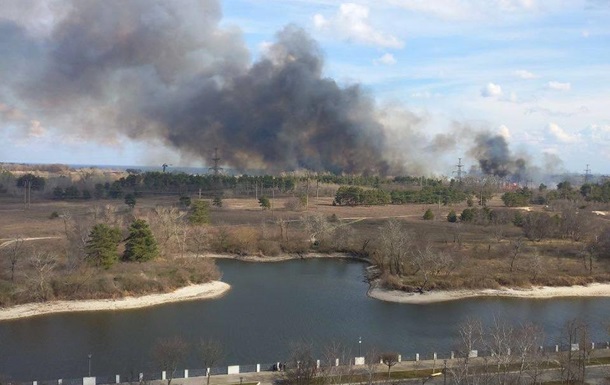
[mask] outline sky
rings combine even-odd
[[[417,130],[418,146],[441,135],[461,136],[465,127],[500,135],[506,139],[512,152],[549,171],[583,173],[587,165],[594,174],[610,174],[610,23],[610,0],[369,0],[346,2],[326,0],[226,0],[219,2],[218,29],[230,33],[245,46],[250,65],[265,56],[281,30],[288,25],[297,25],[318,43],[324,62],[322,77],[334,79],[342,88],[358,84],[373,100],[379,115],[388,121],[400,120],[406,114],[417,121],[409,130]],[[198,165],[205,162],[158,138],[116,134],[106,136],[65,129],[62,124],[70,117],[47,116],[44,108],[34,107],[13,91],[0,88],[0,162],[137,165],[173,164]],[[5,58],[16,51],[34,49],[52,35],[62,16],[53,9],[51,0],[0,0],[1,8],[10,10],[0,14],[0,20],[25,26],[31,39],[3,44],[0,28],[0,79],[14,79],[26,72],[17,61]],[[425,172],[440,175],[451,175],[459,156],[467,168],[476,162],[469,156],[468,145],[457,141],[456,145],[430,160]],[[388,129],[400,131],[400,126],[387,123]],[[405,146],[404,151],[418,151],[412,146]],[[27,12],[18,5],[28,2]],[[421,147],[422,159],[426,150]]]

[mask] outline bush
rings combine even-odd
[[[271,203],[268,197],[264,196],[261,196],[258,201],[259,201],[259,204],[263,210],[266,210],[271,208]]]
[[[258,248],[261,254],[265,256],[277,256],[282,253],[280,252],[282,251],[280,243],[276,241],[268,240],[261,240],[258,244]]]
[[[188,196],[182,196],[179,198],[179,202],[183,207],[187,208],[192,205],[191,204],[192,202],[190,197]]]
[[[54,211],[50,214],[49,219],[55,219],[60,217],[59,213],[56,211]]]
[[[285,204],[285,208],[290,211],[301,211],[305,209],[305,205],[301,199],[296,197],[292,197],[287,200]]]
[[[423,216],[423,219],[426,220],[433,220],[434,218],[434,214],[431,209],[427,209]]]
[[[456,212],[453,210],[451,210],[447,216],[447,221],[453,223],[457,222],[458,217],[457,216]]]

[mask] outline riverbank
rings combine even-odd
[[[317,253],[309,252],[311,253],[289,254],[284,253],[276,256],[242,255],[207,253],[203,254],[200,256],[192,256],[197,257],[217,259],[231,259],[245,262],[264,263],[271,263],[303,259],[318,259],[322,258],[335,259],[346,259],[369,263],[371,262],[366,258],[355,256],[349,253]]]
[[[527,289],[511,288],[493,289],[471,290],[439,291],[433,291],[422,293],[410,293],[394,290],[387,290],[375,287],[368,291],[368,295],[372,298],[389,302],[405,303],[410,304],[425,304],[458,300],[469,298],[482,297],[501,297],[516,298],[545,299],[563,297],[610,297],[610,283],[595,283],[585,286],[555,287],[544,286]]]
[[[155,306],[167,303],[185,301],[216,298],[221,296],[231,289],[229,284],[219,281],[212,281],[212,282],[184,287],[169,293],[150,294],[137,297],[126,297],[118,299],[85,300],[63,301],[55,301],[40,303],[31,303],[0,309],[0,321],[5,320],[10,320],[55,313],[72,312],[81,312],[134,309]]]

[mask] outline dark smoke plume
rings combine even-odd
[[[240,170],[261,169],[270,172],[304,169],[342,173],[430,173],[432,164],[440,171],[438,158],[475,137],[475,146],[470,152],[485,173],[499,176],[522,175],[526,162],[511,155],[504,139],[456,125],[449,132],[429,139],[420,128],[423,118],[409,111],[391,106],[378,108],[368,93],[357,85],[343,86],[323,76],[323,56],[317,44],[301,28],[289,26],[281,30],[261,58],[253,63],[238,29],[220,26],[222,16],[220,3],[213,0],[5,0],[0,16],[0,123],[27,131],[26,136],[42,136],[47,129],[63,141],[95,140],[107,144],[117,144],[126,137],[138,140],[160,142],[178,150],[183,158],[208,162],[217,146],[220,150],[223,164]]]
[[[344,87],[322,76],[323,60],[319,47],[303,30],[290,25],[281,31],[262,59],[253,64],[238,31],[218,27],[222,16],[217,0],[178,0],[172,1],[138,0],[79,0],[57,2],[26,0],[21,6],[16,1],[7,12],[8,18],[0,20],[0,50],[17,76],[2,76],[9,81],[0,87],[0,103],[25,111],[26,119],[41,119],[44,125],[61,128],[65,135],[112,142],[125,135],[135,139],[159,138],[188,157],[208,160],[216,146],[221,148],[223,161],[238,169],[259,168],[274,171],[304,168],[312,170],[355,173],[386,173],[397,170],[402,162],[386,160],[387,140],[372,100],[358,85]],[[30,14],[33,3],[49,5],[46,10],[55,22],[46,34],[40,32]]]
[[[483,174],[497,176],[501,178],[510,177],[515,181],[519,181],[526,177],[526,161],[522,158],[513,156],[510,151],[506,139],[500,135],[493,135],[489,133],[478,133],[475,138],[475,143],[468,154],[476,159]]]

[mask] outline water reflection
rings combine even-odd
[[[362,336],[362,352],[372,347],[382,350],[395,350],[412,357],[415,352],[447,352],[453,349],[458,325],[470,317],[490,324],[496,316],[514,323],[535,322],[544,327],[550,341],[554,341],[564,321],[582,315],[593,325],[594,339],[607,340],[601,324],[605,322],[610,298],[537,300],[484,298],[425,305],[409,305],[383,302],[366,297],[367,284],[363,282],[364,265],[358,262],[327,260],[302,260],[268,264],[254,264],[228,260],[218,261],[225,281],[232,285],[232,290],[221,299],[170,304],[147,309],[113,312],[61,314],[0,323],[0,372],[22,380],[78,377],[87,373],[87,353],[93,353],[93,373],[108,375],[142,371],[150,368],[150,350],[156,338],[178,335],[193,343],[204,337],[212,336],[223,343],[227,352],[226,364],[268,363],[286,358],[291,341],[305,339],[321,346],[331,341],[340,341],[357,353],[358,337]],[[187,364],[191,368],[201,367],[192,353]]]

